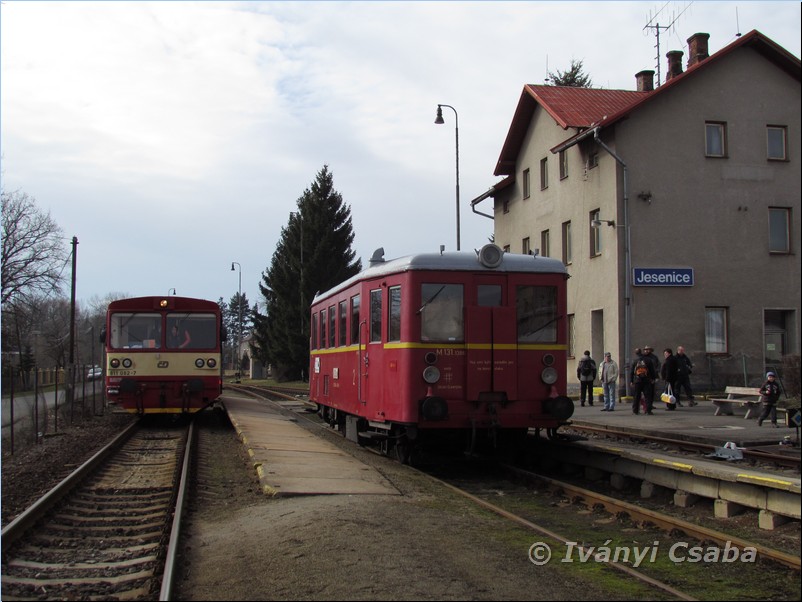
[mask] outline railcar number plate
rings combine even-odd
[[[132,376],[136,375],[136,371],[134,370],[116,370],[113,369],[109,370],[109,376]]]

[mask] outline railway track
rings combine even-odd
[[[38,599],[131,600],[170,599],[173,567],[183,509],[194,430],[192,426],[180,428],[143,428],[134,424],[6,527],[2,533],[2,587],[4,600]]]

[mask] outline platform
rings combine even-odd
[[[316,436],[297,424],[298,419],[286,413],[280,405],[227,392],[220,399],[227,411],[231,421],[254,463],[264,492],[269,495],[366,494],[395,495],[400,494],[381,474],[322,438]]]
[[[595,400],[593,406],[581,407],[577,401],[571,422],[579,426],[605,427],[633,433],[643,431],[651,435],[721,446],[730,440],[741,447],[752,447],[766,445],[776,445],[788,435],[795,444],[797,440],[797,429],[785,426],[785,412],[778,412],[778,428],[774,428],[767,420],[758,427],[757,417],[745,419],[746,409],[735,408],[734,415],[714,415],[716,408],[712,401],[698,400],[696,406],[690,408],[684,400],[684,406],[669,412],[662,401],[655,401],[652,415],[633,413],[629,402],[618,403],[614,412],[600,411],[604,405]]]

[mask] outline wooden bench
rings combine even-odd
[[[727,398],[709,398],[716,406],[715,416],[724,415],[733,415],[733,406],[738,405],[745,406],[747,410],[744,418],[747,419],[751,417],[753,412],[761,407],[761,394],[758,387],[743,387],[727,386],[725,390]]]

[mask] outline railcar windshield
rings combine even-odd
[[[161,323],[161,314],[154,313],[120,312],[112,314],[110,322],[110,328],[111,332],[109,340],[110,348],[115,349],[148,348],[158,348],[162,346]]]
[[[167,348],[178,349],[202,349],[215,348],[217,344],[217,322],[214,314],[208,313],[196,313],[177,312],[167,314]]]
[[[421,316],[421,341],[464,342],[463,295],[463,284],[439,284],[423,283],[421,287],[421,300],[422,304],[418,312]]]
[[[518,343],[545,342],[557,342],[558,313],[557,308],[557,287],[545,286],[518,286],[516,300]]]

